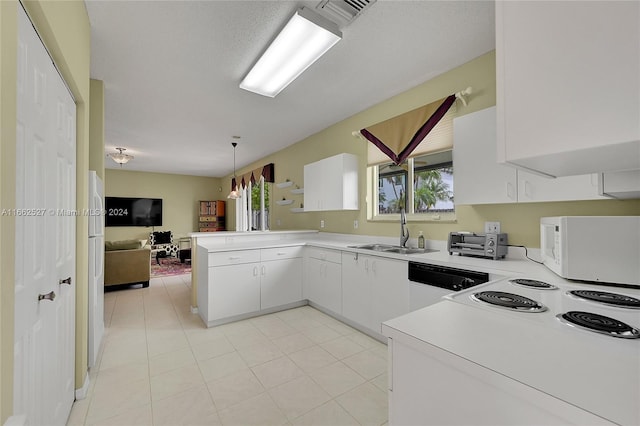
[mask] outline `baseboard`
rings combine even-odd
[[[81,400],[86,398],[88,394],[90,381],[89,374],[87,370],[85,377],[83,385],[81,388],[75,390],[75,399],[77,400]]]

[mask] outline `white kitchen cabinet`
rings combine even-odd
[[[607,171],[640,169],[640,43],[640,1],[497,1],[496,6],[496,52],[498,160],[554,176],[565,176]]]
[[[303,297],[316,304],[337,314],[342,314],[342,304],[341,255],[340,251],[310,247],[307,250],[306,261],[307,259],[306,272],[303,289]]]
[[[373,257],[352,252],[342,252],[342,315],[346,318],[365,327],[369,328],[372,322],[372,293],[371,270],[374,259]]]
[[[342,315],[346,318],[377,333],[381,333],[381,325],[384,321],[409,313],[409,287],[407,265],[407,261],[391,259],[348,252],[343,252],[342,259]]]
[[[222,322],[226,319],[263,311],[272,308],[302,301],[302,246],[291,246],[278,248],[228,251],[208,253],[202,247],[198,248],[199,263],[198,274],[199,279],[198,292],[198,312],[208,326]]]
[[[630,171],[611,172],[601,173],[599,179],[599,192],[604,195],[620,199],[636,199],[640,198],[640,170],[628,170]]]
[[[302,247],[284,247],[280,248],[266,249],[261,250],[260,281],[260,307],[262,310],[284,305],[302,300],[302,282],[303,278],[302,271]]]
[[[539,202],[602,199],[609,198],[601,195],[598,189],[598,174],[591,174],[553,178],[537,175],[508,165],[500,164],[496,161],[496,107],[492,107],[454,119],[454,147],[453,156],[455,180],[454,192],[456,205],[525,202]]]
[[[352,210],[358,210],[358,157],[352,154],[342,153],[304,166],[304,211]]]
[[[260,286],[259,263],[248,263],[246,264],[229,265],[209,268],[209,282],[213,284],[210,288],[209,296],[210,314],[208,321],[213,321],[227,317],[231,317],[260,310]]]

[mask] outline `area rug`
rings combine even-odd
[[[187,274],[191,272],[191,267],[190,263],[181,263],[179,259],[175,258],[160,258],[160,265],[158,265],[155,258],[153,258],[151,264],[151,277],[157,277],[179,275],[183,274]]]

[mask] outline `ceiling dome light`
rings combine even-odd
[[[132,155],[124,154],[126,153],[122,152],[127,150],[124,148],[116,147],[118,148],[114,148],[120,152],[116,153],[111,153],[107,155],[111,158],[111,159],[122,167],[122,165],[127,163],[134,158]]]

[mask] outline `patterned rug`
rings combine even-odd
[[[171,276],[176,275],[186,274],[191,272],[191,267],[190,263],[181,263],[179,259],[170,257],[168,258],[160,258],[160,265],[158,265],[155,258],[152,259],[151,266],[151,277]]]

